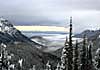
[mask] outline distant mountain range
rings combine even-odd
[[[96,40],[100,35],[100,30],[84,30],[86,31],[81,32],[83,33],[77,34],[73,37],[82,38],[83,38],[85,34],[86,36],[89,40]]]
[[[83,38],[85,34],[87,36],[88,40],[88,41],[92,41],[93,43],[93,45],[92,50],[95,51],[99,48],[100,48],[100,29],[98,30],[86,30],[79,34],[77,34],[74,36],[79,38],[79,37]],[[92,53],[95,54],[95,52]]]

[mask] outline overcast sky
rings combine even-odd
[[[2,16],[8,19],[14,23],[14,24],[19,25],[19,24],[22,25],[43,25],[52,26],[50,25],[55,26],[62,26],[67,27],[69,22],[69,17],[72,16],[73,18],[74,30],[78,32],[83,31],[85,29],[98,29],[100,26],[100,0],[0,0],[0,16]]]

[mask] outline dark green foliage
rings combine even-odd
[[[98,48],[96,52],[95,60],[96,64],[96,68],[99,69],[100,69],[100,48]]]
[[[69,42],[68,55],[68,70],[72,70],[73,68],[73,52],[72,39],[72,16],[70,19],[70,29],[69,38]]]
[[[73,70],[79,70],[79,53],[78,42],[76,40],[76,45],[74,49],[74,59],[73,66]]]
[[[89,44],[87,55],[88,53],[87,59],[88,57],[88,63],[90,64],[94,63],[92,61],[92,53],[91,48],[92,50],[92,44],[90,42],[90,46]]]
[[[52,64],[52,68],[54,68],[51,70],[55,70],[53,69],[56,68],[56,63],[57,65],[58,61],[60,61],[60,59],[53,55],[49,53],[45,53],[30,45],[26,43],[20,43],[18,44],[14,45],[16,44],[11,44],[7,45],[7,49],[8,53],[13,53],[14,54],[14,58],[13,56],[11,61],[12,63],[17,65],[17,68],[19,68],[18,64],[18,60],[21,58],[24,59],[23,62],[23,70],[27,70],[33,67],[33,65],[36,65],[36,70],[43,70],[45,67],[45,65],[49,59],[51,64]]]
[[[81,52],[81,70],[86,70],[87,68],[87,64],[86,66],[87,62],[86,63],[87,59],[86,54],[87,56],[86,51],[87,53],[86,46],[86,36],[84,36],[83,44]]]
[[[92,55],[92,42],[90,42],[88,47],[87,50],[87,70],[95,70],[95,67],[92,60],[93,60]]]

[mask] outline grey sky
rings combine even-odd
[[[69,22],[68,20],[70,16],[73,16],[73,20],[74,28],[75,31],[83,31],[84,29],[91,28],[93,29],[98,28],[100,27],[100,23],[98,22],[100,22],[99,17],[100,19],[100,0],[0,0],[0,16],[2,16],[8,19],[16,24],[24,25],[28,24],[26,25],[46,25],[61,26],[65,26]]]

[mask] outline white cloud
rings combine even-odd
[[[87,29],[99,29],[100,26],[99,21],[100,23],[99,17],[100,19],[100,11],[93,10],[89,10],[81,11],[83,10],[79,10],[77,11],[73,11],[72,16],[73,14],[73,22],[75,29],[75,31],[79,31],[79,32],[84,30]]]
[[[75,30],[78,31],[82,31],[83,29],[92,28],[90,27],[94,28],[99,27],[100,23],[99,25],[100,20],[97,18],[100,18],[100,0],[0,0],[0,16],[3,16],[9,19],[17,24],[19,22],[27,22],[27,24],[30,23],[33,25],[35,24],[40,25],[48,25],[63,26],[67,27],[68,26],[67,24],[69,21],[69,17],[72,16],[73,16],[73,23],[75,27]]]

